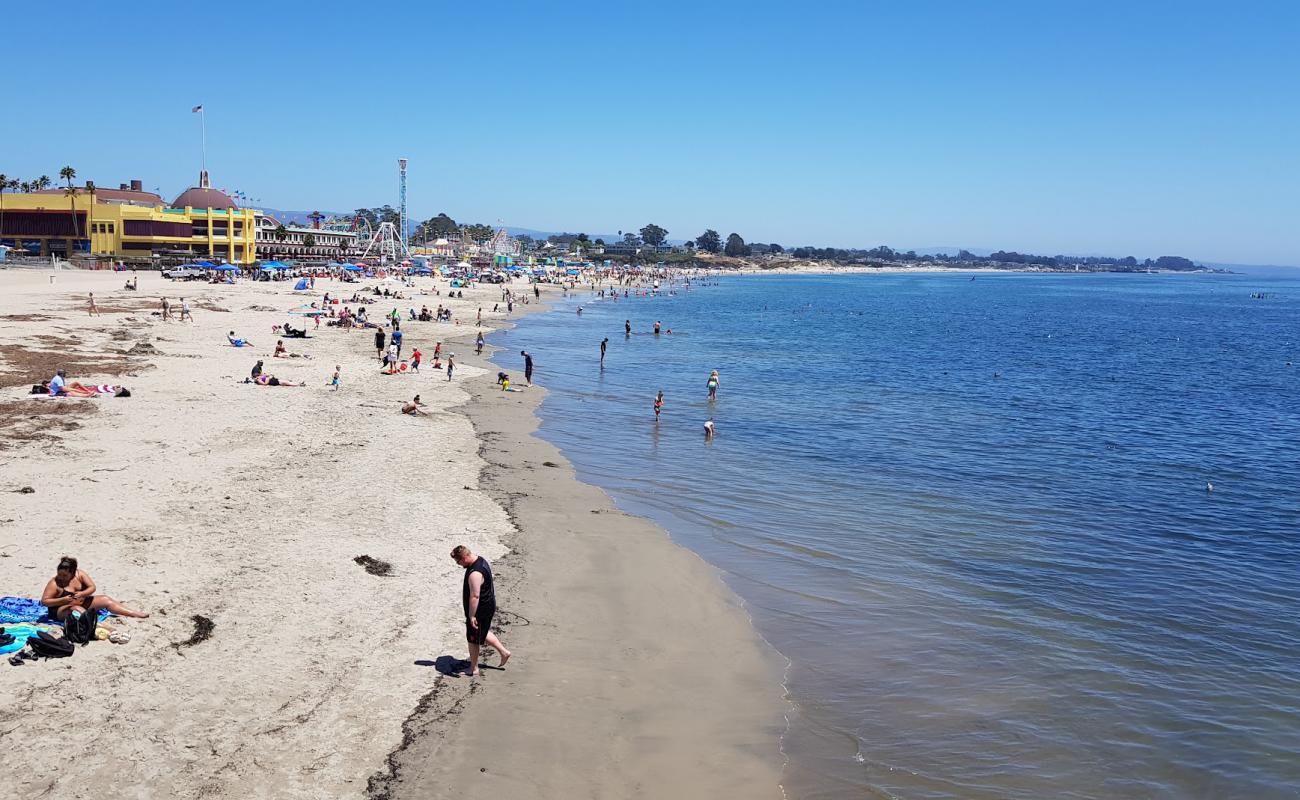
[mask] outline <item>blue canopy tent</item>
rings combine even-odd
[[[354,272],[362,272],[365,270],[363,268],[358,266],[349,264],[344,266],[343,269],[347,271]]]
[[[239,271],[239,268],[230,264],[222,264],[218,265],[208,265],[208,268],[218,271],[226,272]],[[199,266],[204,266],[207,262],[201,262]]]
[[[197,263],[197,266],[204,268],[215,268],[219,266],[211,262],[205,260]]]
[[[278,270],[290,269],[292,268],[288,265],[278,261],[261,262],[260,268],[264,270],[269,270],[273,269]]]

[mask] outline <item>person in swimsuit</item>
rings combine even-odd
[[[716,400],[717,391],[720,383],[719,378],[719,374],[717,370],[713,370],[707,382],[708,393],[708,398],[711,402]]]
[[[604,338],[600,344],[600,364],[603,368],[603,364],[605,359],[609,338]]]
[[[402,410],[403,414],[415,416],[418,415],[429,416],[428,412],[424,410],[424,405],[421,401],[419,395],[416,395],[412,401],[403,405]]]
[[[92,291],[89,295],[89,316],[100,316],[100,313],[97,307],[94,298]]]
[[[287,352],[282,340],[278,340],[274,351],[273,356],[277,358],[286,356]]]
[[[253,383],[262,386],[269,386],[276,387],[280,386],[291,387],[301,387],[306,386],[305,382],[301,383],[283,382],[275,376],[267,374],[262,374],[253,379]]]
[[[664,400],[664,395],[663,390],[660,389],[654,402],[654,410],[656,421],[659,420]]]
[[[48,582],[40,600],[49,610],[50,616],[60,621],[67,619],[69,615],[87,613],[105,609],[118,616],[141,618],[148,618],[149,614],[128,609],[112,598],[104,595],[95,596],[96,584],[86,572],[79,569],[76,558],[65,556],[59,560],[55,576]]]
[[[493,576],[489,562],[485,558],[475,555],[466,545],[458,545],[451,552],[451,558],[465,570],[463,582],[462,596],[470,663],[469,677],[480,676],[479,663],[481,647],[486,644],[496,649],[500,656],[499,669],[504,669],[512,654],[491,631],[491,623],[496,611],[496,605]]]
[[[625,336],[631,336],[631,327],[630,320],[625,320]]]
[[[231,345],[235,347],[253,346],[252,342],[241,337],[235,337],[233,330],[228,333],[228,340]]]
[[[476,354],[481,354],[485,343],[484,338],[482,332],[479,332],[476,338]]]
[[[533,364],[533,360],[531,355],[526,351],[521,351],[521,356],[523,356],[525,361],[525,378],[529,386],[532,386]]]
[[[447,364],[446,370],[449,383],[452,379],[455,365],[454,360],[454,353],[448,353]]]
[[[340,385],[340,378],[341,366],[336,365],[332,378],[331,385],[334,391],[337,391]]]
[[[413,351],[410,368],[413,373],[418,372],[423,353],[417,348]]]
[[[262,374],[264,361],[258,360],[255,364],[250,373],[250,377],[253,379],[259,378]]]

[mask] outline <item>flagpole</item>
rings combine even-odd
[[[202,145],[201,156],[201,166],[202,172],[206,174],[206,138],[205,109],[201,106],[199,111],[201,119],[201,141]]]

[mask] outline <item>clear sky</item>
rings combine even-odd
[[[170,198],[195,181],[199,159],[198,103],[207,109],[208,164],[215,186],[242,190],[273,208],[342,210],[397,202],[396,158],[409,157],[409,207],[419,220],[444,210],[459,221],[602,233],[660,223],[675,238],[694,237],[706,227],[791,246],[962,246],[1054,254],[1181,255],[1211,261],[1300,264],[1300,2],[871,2],[467,2],[277,3],[75,2],[13,4],[5,8],[7,78],[0,94],[0,172],[30,178],[71,163],[82,177],[109,187],[138,176]]]

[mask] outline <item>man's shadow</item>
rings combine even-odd
[[[434,660],[421,659],[414,662],[415,666],[430,667],[434,667],[441,675],[452,676],[464,671],[469,669],[469,661],[455,658],[449,655],[443,655]]]
[[[445,676],[456,676],[469,670],[470,662],[466,659],[458,659],[449,655],[443,655],[434,660],[423,659],[414,661],[414,665],[424,667],[433,667],[441,674]],[[480,669],[500,669],[497,667],[480,663]]]

